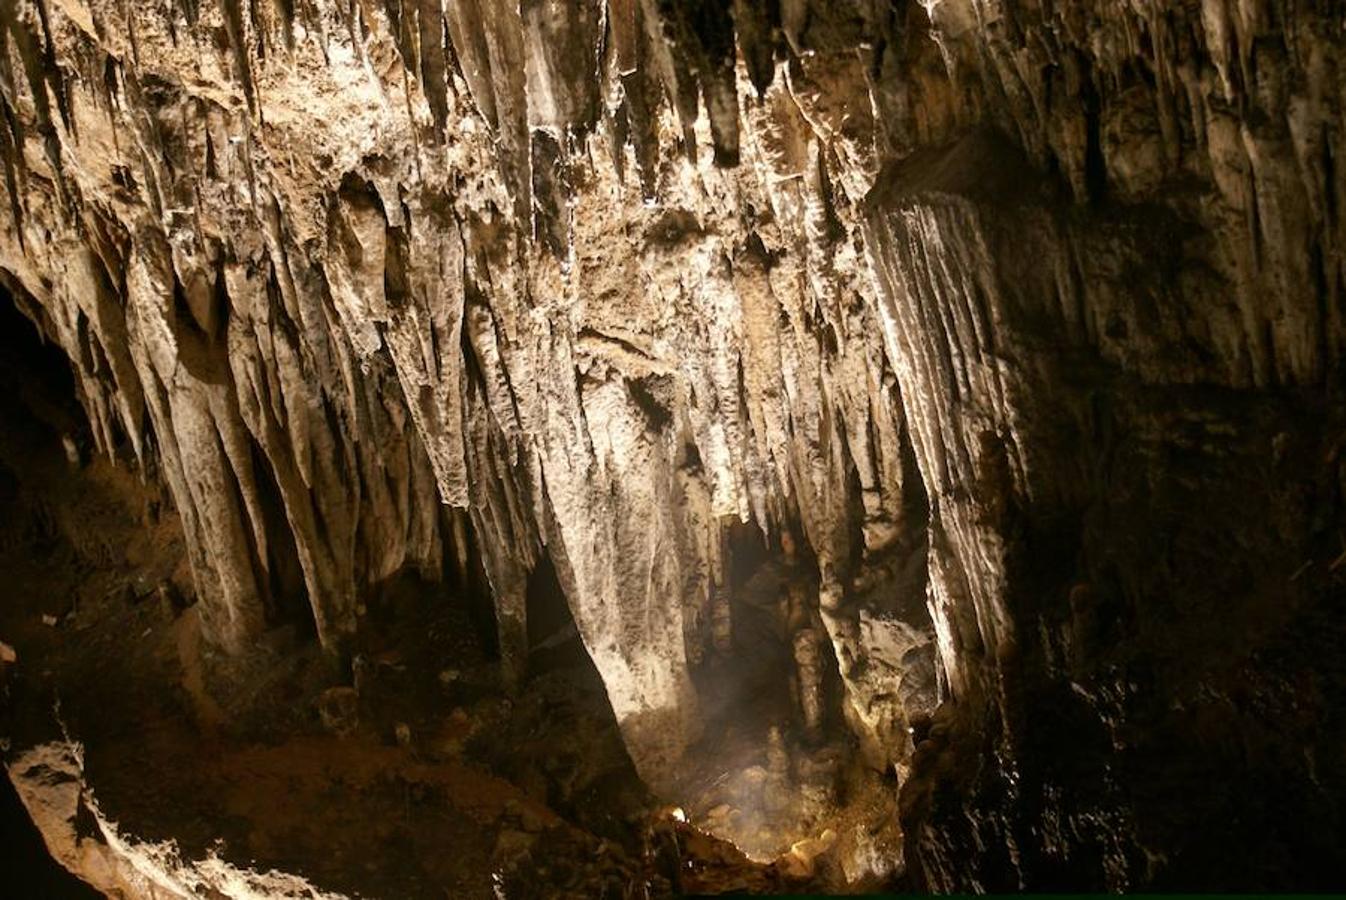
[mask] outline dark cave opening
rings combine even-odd
[[[52,540],[52,524],[29,495],[34,471],[63,471],[61,438],[66,436],[80,452],[87,452],[88,435],[76,396],[74,378],[66,355],[43,339],[33,323],[19,311],[11,294],[0,285],[0,417],[5,425],[0,435],[0,549],[28,552]],[[51,856],[6,772],[0,772],[0,872],[5,872],[4,886],[19,896],[77,898],[102,896],[65,870]],[[0,717],[9,718],[10,691],[8,666],[0,662]]]
[[[732,522],[727,525],[724,540],[726,555],[726,591],[731,625],[730,652],[712,660],[702,674],[702,700],[709,705],[707,718],[736,717],[742,709],[752,709],[764,735],[772,726],[796,735],[806,744],[815,744],[839,725],[840,685],[834,652],[818,613],[820,576],[817,558],[798,525],[786,524],[772,542],[752,523]],[[804,691],[815,690],[818,716],[811,720],[804,710]]]
[[[0,283],[0,418],[6,426],[0,430],[0,501],[5,508],[0,528],[0,547],[19,552],[52,552],[58,544],[60,526],[53,514],[46,488],[69,478],[71,468],[87,458],[93,441],[76,393],[77,389],[69,358],[59,349],[44,339],[39,329],[18,308],[15,296]]]
[[[442,530],[448,537],[440,577],[444,584],[453,586],[460,601],[464,606],[474,634],[483,653],[492,659],[500,659],[500,644],[494,599],[482,557],[479,539],[466,511],[444,506],[442,513]]]
[[[576,668],[592,670],[595,681],[601,688],[601,680],[583,644],[553,563],[548,553],[543,555],[528,578],[526,593],[526,624],[528,652],[528,672],[531,677],[561,668]]]
[[[781,545],[797,546],[795,536],[782,537],[772,548],[759,528],[750,523],[730,523],[725,539],[728,563],[726,577],[731,629],[731,652],[710,667],[715,670],[715,688],[701,691],[709,722],[739,716],[747,709],[759,720],[763,734],[772,725],[789,728],[795,718],[791,681],[795,667],[791,647],[791,592],[809,592],[816,598],[816,574],[797,552],[788,555]]]
[[[20,311],[12,293],[0,283],[0,389],[6,427],[2,436],[6,442],[24,445],[23,449],[33,452],[35,443],[50,443],[68,435],[82,453],[87,453],[89,440],[87,423],[77,398],[77,388],[70,362],[65,353],[45,339],[31,320]]]
[[[796,524],[786,523],[772,540],[752,523],[728,522],[722,534],[726,578],[719,601],[728,607],[729,633],[718,628],[713,647],[693,670],[705,733],[688,751],[680,791],[692,820],[715,835],[731,840],[752,859],[770,861],[806,835],[817,833],[843,800],[852,748],[842,716],[842,686],[834,650],[819,614],[819,571],[817,558]]]
[[[288,522],[281,494],[269,462],[254,437],[249,440],[256,493],[267,541],[264,561],[254,541],[250,542],[259,584],[269,597],[268,617],[274,625],[294,625],[299,636],[306,638],[316,637],[317,629],[293,532]]]
[[[725,527],[724,543],[729,550],[727,557],[726,575],[731,590],[736,590],[773,557],[775,551],[768,543],[767,538],[756,523],[731,520]]]

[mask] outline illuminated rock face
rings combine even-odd
[[[1200,789],[1200,759],[1229,779],[1283,773],[1301,810],[1340,810],[1340,681],[1275,643],[1338,628],[1310,626],[1336,585],[1331,540],[1341,516],[1336,437],[1342,339],[1342,17],[1323,4],[1058,2],[708,3],[388,0],[178,4],[25,0],[0,10],[8,218],[0,224],[0,272],[25,311],[69,354],[98,439],[167,483],[183,520],[206,632],[227,651],[283,618],[308,617],[337,663],[358,626],[361,592],[410,567],[437,578],[445,558],[479,553],[493,589],[504,666],[518,674],[525,660],[528,575],[548,556],[640,771],[654,785],[667,782],[704,725],[694,672],[723,645],[730,521],[751,521],[771,538],[798,527],[819,565],[818,616],[834,652],[804,640],[798,656],[838,666],[847,720],[874,764],[912,773],[903,791],[910,860],[932,887],[1134,886],[1220,876],[1197,830],[1244,810],[1237,789]],[[945,704],[913,761],[909,725],[933,706],[935,669]],[[1199,798],[1177,817],[1162,787]],[[1240,760],[1214,751],[1240,741],[1255,748]]]

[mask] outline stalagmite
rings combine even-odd
[[[815,740],[820,736],[823,724],[822,669],[817,633],[811,628],[803,628],[795,633],[793,643],[793,656],[796,667],[799,706],[805,733],[810,739]]]

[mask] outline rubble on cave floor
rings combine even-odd
[[[195,662],[178,657],[181,631],[195,627],[191,610],[173,622],[166,611],[114,599],[84,612],[79,633],[72,622],[47,631],[45,644],[20,641],[22,660],[7,673],[11,694],[9,765],[29,806],[46,804],[45,815],[60,814],[42,794],[55,753],[80,780],[81,802],[67,810],[73,824],[96,807],[97,827],[73,831],[77,845],[52,852],[89,854],[100,829],[116,835],[127,855],[181,884],[190,884],[200,868],[222,862],[242,872],[281,872],[334,895],[384,897],[494,896],[499,887],[509,896],[660,896],[677,890],[780,889],[787,883],[774,867],[753,863],[729,845],[703,834],[680,841],[673,869],[656,838],[666,819],[639,785],[606,709],[567,672],[553,673],[512,698],[501,692],[492,660],[456,661],[460,674],[446,685],[433,667],[412,678],[410,667],[386,652],[368,676],[347,722],[334,734],[315,712],[325,690],[308,687],[302,673],[251,673],[271,696],[257,699],[250,720],[224,723],[205,714],[194,691],[183,684]],[[129,627],[145,634],[143,652],[121,653],[98,634],[123,635]],[[451,633],[466,623],[447,615],[428,625],[427,634]],[[24,633],[12,615],[5,615],[2,634]],[[427,707],[414,702],[420,689],[440,695]],[[52,668],[34,671],[39,660],[51,660]],[[96,677],[99,690],[80,691]]]

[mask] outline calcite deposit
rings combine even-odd
[[[0,217],[0,285],[69,361],[98,452],[164,488],[180,520],[202,640],[226,661],[287,625],[322,648],[333,684],[358,681],[356,644],[378,591],[409,573],[450,593],[478,565],[486,577],[505,682],[527,680],[539,571],[554,577],[642,780],[675,803],[691,769],[716,764],[739,663],[788,685],[793,782],[806,784],[811,748],[832,740],[900,792],[904,847],[843,841],[853,867],[938,890],[1342,887],[1346,687],[1340,662],[1346,423],[1343,418],[1346,13],[1335,0],[168,0],[5,0],[0,7],[0,141],[8,214]],[[750,559],[780,566],[780,586],[757,598],[736,573]]]

